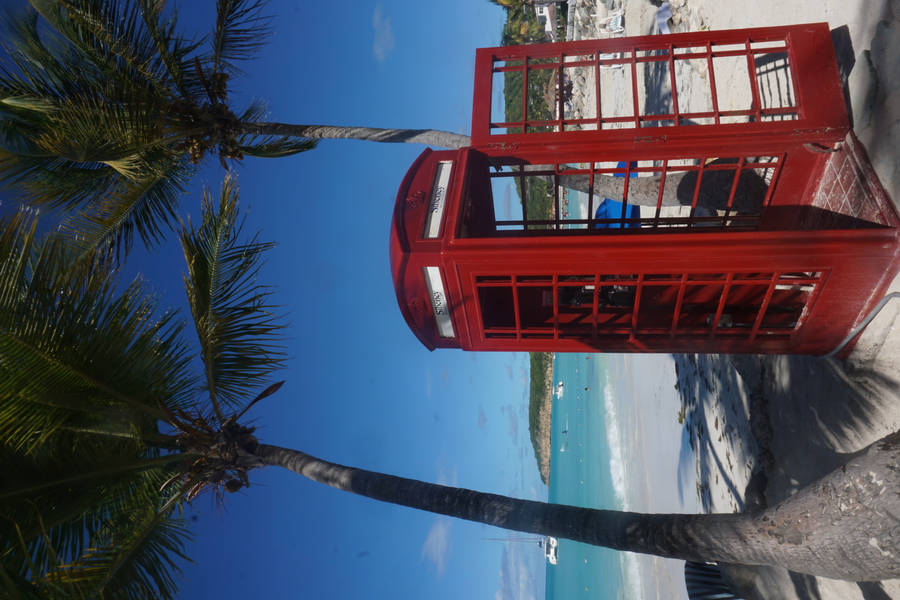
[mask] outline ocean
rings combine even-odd
[[[552,444],[549,491],[549,502],[589,507],[621,510],[627,507],[622,439],[616,416],[616,386],[609,376],[606,359],[602,354],[556,354],[554,358],[554,391],[560,381],[564,384],[562,398],[554,398],[552,421]],[[547,564],[546,599],[572,600],[581,598],[623,600],[637,598],[640,582],[633,555],[559,539],[558,565]]]

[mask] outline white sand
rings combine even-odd
[[[703,506],[697,493],[699,481],[695,458],[684,438],[684,428],[679,422],[681,399],[674,383],[676,379],[675,362],[670,355],[614,355],[606,358],[610,377],[621,384],[620,394],[615,400],[617,421],[624,438],[623,460],[626,466],[628,509],[639,512],[658,513],[678,512],[691,513],[703,512]],[[639,598],[687,598],[684,586],[683,562],[644,555],[630,554],[628,559],[636,563],[642,588]]]

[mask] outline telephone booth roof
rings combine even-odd
[[[450,319],[448,307],[444,306],[443,320],[439,324],[436,312],[441,310],[441,302],[446,300],[446,283],[437,279],[440,275],[433,270],[441,266],[442,241],[438,233],[451,226],[449,215],[452,211],[444,204],[449,196],[448,189],[463,184],[455,178],[461,178],[469,149],[449,151],[433,151],[427,148],[411,165],[398,190],[390,232],[390,253],[391,271],[400,310],[409,327],[420,341],[430,350],[440,347],[458,347],[458,329]],[[446,170],[444,182],[436,181],[436,170],[441,163],[463,166]],[[435,219],[426,223],[429,210]],[[423,231],[423,223],[430,230]]]

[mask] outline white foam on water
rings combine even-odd
[[[620,552],[619,560],[622,574],[623,588],[620,595],[628,600],[640,600],[645,598],[643,586],[643,581],[636,555],[630,552]]]
[[[607,444],[610,455],[610,471],[613,488],[618,505],[624,510],[629,510],[629,503],[626,491],[627,471],[624,456],[625,449],[616,402],[616,390],[611,377],[611,369],[606,369],[604,387],[604,406],[606,425]],[[644,598],[643,579],[636,555],[629,552],[619,552],[619,558],[623,587],[620,591],[620,597],[629,600],[639,600]]]
[[[615,390],[608,369],[604,375],[605,379],[604,390],[604,403],[607,443],[610,455],[610,471],[613,489],[618,503],[624,510],[629,510],[629,504],[626,491],[627,474],[624,457],[624,443],[618,417],[615,399]]]

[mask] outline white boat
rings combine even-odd
[[[551,536],[547,536],[543,538],[533,537],[510,537],[504,538],[481,538],[485,540],[514,543],[533,543],[536,541],[538,546],[544,549],[545,556],[549,564],[556,565],[558,561],[558,539]]]
[[[548,535],[544,540],[543,544],[546,558],[549,564],[554,565],[558,564],[558,539]]]
[[[557,398],[557,399],[561,399],[563,395],[564,389],[564,384],[561,380],[557,384],[555,394]]]

